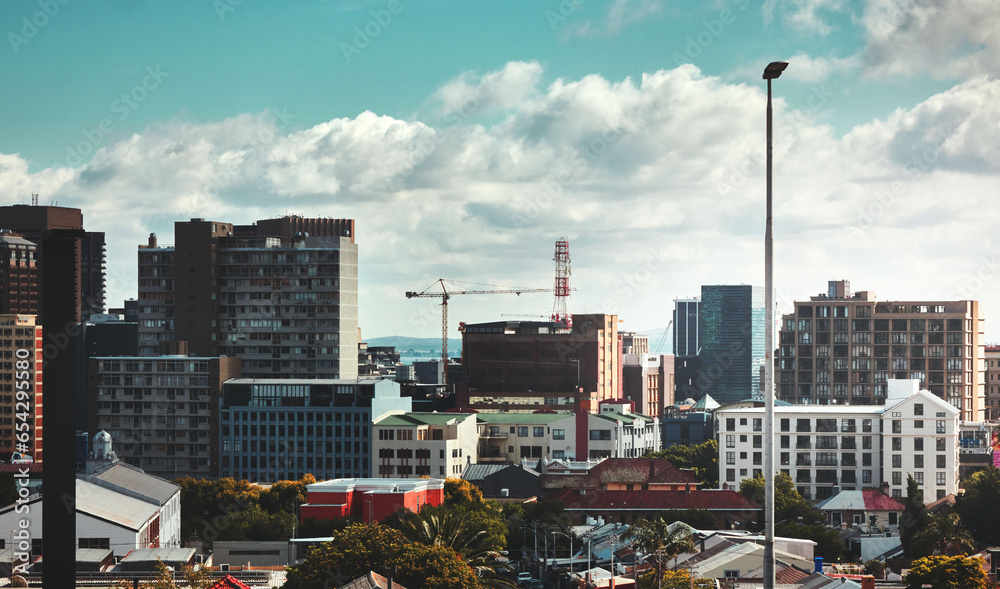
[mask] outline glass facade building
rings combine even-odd
[[[703,394],[709,394],[721,404],[742,400],[759,394],[760,386],[760,371],[765,359],[764,333],[765,329],[765,290],[761,287],[746,285],[703,285],[701,293],[699,331],[700,346],[698,387]]]

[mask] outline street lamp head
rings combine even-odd
[[[766,67],[763,73],[763,79],[773,79],[778,78],[787,67],[789,63],[786,61],[777,61],[769,64]]]

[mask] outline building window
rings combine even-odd
[[[79,549],[99,549],[106,550],[110,549],[110,538],[85,538],[81,537],[79,540]]]
[[[902,451],[902,437],[892,437],[892,451]]]
[[[862,433],[872,433],[872,419],[862,419]]]
[[[729,434],[727,434],[726,439],[726,447],[729,448],[734,448],[736,444],[735,443],[735,435]]]
[[[810,419],[797,419],[797,423],[796,430],[798,432],[810,432],[811,430],[810,423]]]
[[[545,428],[543,427],[534,427],[533,430],[533,437],[544,437],[545,433]]]
[[[590,430],[590,440],[597,441],[611,441],[611,430]]]
[[[897,434],[901,433],[902,427],[902,421],[900,420],[892,420],[892,432],[893,434]]]
[[[736,453],[731,451],[727,452],[726,453],[726,464],[729,465],[735,465],[736,463]]]
[[[914,428],[918,429],[922,429],[924,424],[923,420],[915,420],[914,423]]]
[[[785,418],[780,420],[780,431],[782,432],[786,432],[790,431],[790,419]]]
[[[895,454],[891,457],[892,468],[901,468],[901,455]]]
[[[946,455],[937,455],[936,458],[936,468],[942,468],[942,469],[946,467]]]
[[[924,414],[924,408],[923,404],[915,404],[914,407],[914,415],[917,416],[923,416]]]
[[[918,485],[922,485],[924,482],[924,473],[922,472],[917,472],[913,473],[914,480]]]
[[[918,455],[914,455],[914,468],[923,468],[924,466],[924,456],[919,454]]]
[[[942,486],[946,485],[946,473],[944,472],[940,472],[936,473],[936,481],[938,486]]]
[[[940,452],[945,451],[946,451],[946,439],[944,438],[936,438],[936,450]]]
[[[924,442],[923,438],[915,438],[914,441],[914,451],[917,452],[922,452],[924,449]]]
[[[727,469],[726,472],[726,478],[727,482],[735,482],[736,478],[735,471],[735,469]]]
[[[726,421],[726,430],[729,431],[734,431],[735,429],[735,418],[727,418]]]
[[[754,435],[753,438],[753,447],[756,448],[762,448],[762,436],[760,435]]]
[[[892,485],[896,486],[900,486],[902,484],[901,481],[901,473],[899,472],[893,472],[891,476],[892,476]]]
[[[517,433],[518,437],[528,437],[528,427],[526,426],[519,426],[517,429]]]
[[[760,418],[754,418],[753,420],[752,427],[753,431],[762,431],[762,419]]]
[[[553,440],[565,440],[565,429],[552,429],[552,436]]]
[[[753,455],[753,464],[756,465],[761,465],[762,463],[762,453],[760,452],[754,452]]]
[[[947,433],[946,430],[946,420],[936,420],[936,433],[941,434]]]
[[[862,482],[863,484],[872,482],[872,471],[870,470],[862,470]]]

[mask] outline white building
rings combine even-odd
[[[479,439],[478,462],[489,462],[507,464],[516,463],[524,459],[571,459],[576,456],[576,418],[575,414],[535,413],[504,413],[482,412],[477,414]]]
[[[630,401],[611,400],[600,402],[599,413],[588,415],[588,444],[586,456],[579,452],[579,458],[600,458],[604,457],[631,458],[641,457],[648,451],[661,450],[660,420],[656,418],[634,413]]]
[[[78,475],[76,482],[76,532],[78,548],[112,550],[115,556],[123,556],[136,549],[180,546],[180,487],[162,479],[144,473],[140,470],[123,463],[117,463],[89,475]],[[40,548],[42,537],[42,496],[37,494],[27,504],[27,513],[23,508],[18,512],[16,503],[0,508],[0,529],[21,530],[20,520],[28,521],[27,528],[36,550]]]
[[[917,391],[918,381],[891,379],[885,405],[775,406],[775,463],[780,471],[790,476],[805,499],[816,501],[826,499],[842,491],[889,485],[889,494],[898,498],[906,494],[907,475],[912,475],[920,486],[926,503],[953,493],[958,489],[958,452],[959,410],[928,391]],[[763,472],[765,446],[763,439],[764,407],[722,408],[715,413],[719,446],[720,487],[738,488],[742,480]]]
[[[466,465],[476,461],[478,438],[475,414],[445,413],[411,413],[388,414],[375,421],[372,433],[372,475],[379,478],[400,478],[433,476],[438,477],[460,477]]]

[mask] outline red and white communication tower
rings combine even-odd
[[[568,310],[568,304],[570,293],[570,264],[569,243],[566,238],[561,238],[555,242],[555,258],[554,306],[551,320],[562,325],[567,330],[572,329],[572,317]]]

